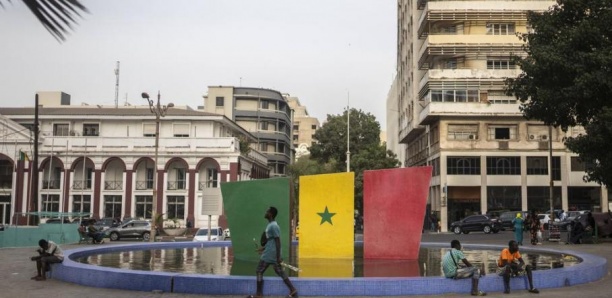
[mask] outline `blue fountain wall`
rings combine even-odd
[[[222,295],[246,295],[255,293],[256,282],[254,276],[227,276],[131,270],[103,267],[75,262],[74,259],[94,254],[132,250],[139,250],[202,247],[229,246],[228,241],[202,243],[182,242],[145,243],[80,248],[65,251],[66,258],[63,263],[53,265],[52,278],[92,287],[109,288],[149,292],[154,291],[195,294]],[[456,280],[440,277],[395,277],[391,278],[324,278],[291,278],[301,296],[370,296],[431,295],[451,293],[469,293],[471,286],[470,279]],[[607,260],[601,257],[569,250],[554,250],[522,247],[522,252],[551,252],[572,255],[582,259],[581,263],[568,267],[533,272],[534,283],[537,288],[556,288],[592,282],[603,278],[607,273]],[[278,296],[286,295],[288,291],[281,279],[277,277],[265,277],[264,294]],[[503,282],[500,276],[490,274],[481,278],[480,289],[489,292],[503,292]],[[511,279],[511,287],[512,291],[528,289],[526,277]],[[473,245],[465,244],[464,249],[502,250],[506,246],[488,245]],[[448,247],[448,243],[422,243],[423,247],[433,248]]]

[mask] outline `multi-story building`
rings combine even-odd
[[[301,105],[298,98],[285,95],[290,108],[293,110],[293,136],[292,134],[293,147],[296,151],[295,155],[296,159],[304,155],[309,155],[310,153],[309,149],[316,141],[314,137],[315,132],[320,126],[319,120],[315,117],[309,115],[306,107]]]
[[[0,108],[0,208],[2,212],[1,223],[23,223],[19,213],[35,211],[86,212],[97,218],[110,217],[115,218],[138,217],[150,219],[154,203],[158,213],[164,213],[164,218],[177,219],[184,227],[188,219],[196,226],[208,226],[209,219],[225,228],[220,189],[220,182],[267,178],[269,174],[266,157],[256,150],[241,150],[240,141],[256,141],[255,137],[227,117],[183,107],[168,108],[166,116],[160,118],[158,143],[158,161],[155,165],[156,118],[147,106],[106,107],[100,106],[70,106],[69,95],[57,93],[40,93],[39,121],[40,129],[37,197],[32,196],[31,187],[33,163],[33,127],[35,111],[33,107],[21,108]],[[155,183],[157,187],[155,200],[153,189]]]
[[[566,133],[557,128],[551,130],[540,122],[526,120],[519,109],[520,102],[504,93],[506,78],[519,76],[520,70],[511,59],[511,55],[525,55],[521,47],[523,43],[515,33],[530,30],[525,17],[528,11],[546,11],[555,1],[456,1],[398,0],[398,14],[397,75],[392,94],[397,94],[397,101],[390,100],[389,113],[398,115],[390,126],[397,125],[398,141],[405,149],[404,166],[432,165],[434,169],[429,198],[428,211],[438,212],[443,231],[447,229],[449,223],[472,213],[483,213],[495,210],[538,210],[545,213],[550,207],[549,190],[551,179],[553,184],[552,201],[553,208],[608,211],[608,190],[600,185],[583,181],[585,165],[563,145],[564,137],[577,135],[584,132],[579,128],[572,128]],[[552,144],[552,158],[549,162],[549,144]]]
[[[291,139],[291,129],[292,125],[291,110],[285,98],[280,92],[270,89],[224,86],[208,86],[208,93],[204,98],[204,111],[211,113],[224,115],[232,120],[255,136],[256,140],[252,147],[261,151],[268,159],[268,164],[271,170],[270,176],[287,176],[287,167],[293,159],[293,151]]]

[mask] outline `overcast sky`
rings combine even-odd
[[[269,88],[298,97],[311,115],[323,121],[327,114],[341,114],[350,96],[351,106],[374,114],[384,128],[386,99],[395,71],[396,45],[396,0],[311,0],[305,1],[273,0],[214,0],[198,1],[176,0],[108,0],[104,1],[82,0],[89,10],[64,43],[58,43],[20,1],[4,2],[5,9],[0,9],[0,106],[33,106],[35,91],[63,91],[71,95],[73,106],[81,103],[115,105],[115,65],[120,60],[119,104],[145,104],[139,94],[144,91],[154,94],[160,89],[162,102],[195,107],[203,104],[202,95],[206,94],[208,85],[220,85]]]

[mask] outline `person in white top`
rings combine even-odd
[[[64,258],[62,249],[58,245],[52,241],[48,241],[44,239],[39,239],[39,247],[36,251],[40,255],[31,257],[31,261],[36,261],[37,267],[37,275],[31,278],[33,280],[42,281],[46,280],[46,273],[50,268],[50,264],[55,263],[61,263]]]

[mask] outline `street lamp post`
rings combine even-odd
[[[155,103],[153,99],[150,99],[149,93],[143,92],[141,95],[143,99],[147,100],[151,113],[155,114],[156,124],[155,132],[154,159],[154,165],[153,186],[152,197],[153,195],[152,209],[151,213],[153,222],[151,226],[150,238],[150,242],[155,242],[156,232],[157,198],[157,179],[158,152],[159,142],[159,138],[160,118],[165,116],[168,109],[174,106],[172,102],[167,105],[160,105],[160,93],[158,90],[157,102]]]

